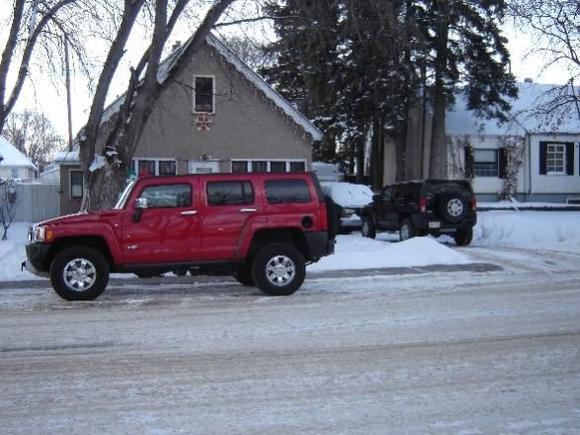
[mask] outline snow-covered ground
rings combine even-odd
[[[328,257],[309,267],[309,271],[316,272],[349,269],[366,269],[388,267],[408,267],[441,264],[465,264],[476,261],[470,255],[470,248],[455,249],[452,239],[442,236],[438,241],[430,237],[415,238],[404,242],[399,242],[395,234],[379,234],[376,240],[362,238],[358,232],[353,234],[338,236],[335,255]],[[519,247],[527,249],[574,252],[580,253],[580,212],[495,211],[479,212],[472,247]],[[28,223],[16,223],[10,228],[8,241],[0,242],[0,281],[36,279],[35,275],[20,270],[20,265],[25,256],[24,244],[26,244]]]

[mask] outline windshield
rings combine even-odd
[[[121,192],[113,209],[120,209],[124,208],[126,202],[133,187],[135,183],[136,182],[132,181],[127,184],[127,185],[123,191]]]

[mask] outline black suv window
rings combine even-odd
[[[309,203],[311,200],[310,192],[306,181],[302,179],[288,179],[284,180],[269,180],[265,182],[266,195],[268,203],[272,204],[291,203]]]
[[[391,201],[392,197],[392,188],[390,187],[385,187],[381,193],[381,198],[382,200],[387,202]]]
[[[247,181],[224,181],[222,182],[209,182],[207,185],[207,190],[208,204],[213,206],[226,205],[232,205],[253,204],[254,200],[254,195],[251,182]]]
[[[139,197],[148,199],[148,208],[170,208],[189,207],[192,203],[192,192],[190,184],[177,184],[175,185],[159,185],[146,187]]]

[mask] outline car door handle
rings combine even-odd
[[[180,213],[181,215],[188,216],[196,215],[198,213],[197,210],[191,210],[187,211],[184,211]]]
[[[240,209],[240,212],[243,213],[252,213],[257,211],[257,209],[255,208],[244,208]]]

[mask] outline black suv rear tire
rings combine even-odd
[[[50,268],[50,280],[57,294],[67,301],[80,301],[93,300],[102,294],[108,282],[109,276],[109,266],[106,260],[102,254],[94,248],[83,246],[71,246],[58,253],[52,262]]]
[[[285,243],[272,243],[266,245],[260,249],[254,258],[252,265],[252,277],[257,287],[264,293],[271,296],[284,296],[292,294],[297,291],[302,284],[305,278],[305,259],[301,252],[293,246]]]
[[[454,236],[454,240],[455,240],[457,246],[466,246],[470,244],[472,240],[473,236],[473,230],[474,229],[470,228],[466,230],[461,230],[457,232]]]
[[[374,223],[371,216],[365,215],[367,216],[363,216],[361,230],[363,237],[367,237],[373,239],[376,237],[376,229],[374,225]]]

